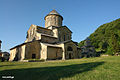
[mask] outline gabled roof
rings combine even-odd
[[[63,26],[59,28],[66,28],[68,30],[72,33],[72,32],[67,26]]]
[[[32,30],[30,29],[34,27],[35,29],[37,26],[38,25],[31,24],[28,30],[27,29],[27,33],[29,30]]]
[[[33,41],[29,41],[31,42],[25,42],[21,44],[17,45],[12,48],[9,49],[11,50],[15,48],[19,47],[28,43],[30,43],[35,42]],[[35,40],[35,41],[39,41],[40,42],[42,40]]]
[[[51,31],[53,30],[46,28],[38,26],[36,27],[39,28]]]
[[[37,28],[36,29],[40,28],[46,30],[52,31],[52,30],[47,28],[41,27],[37,25],[31,24],[31,25],[28,30],[28,31],[33,27]]]
[[[72,42],[76,45],[77,42],[75,42],[71,40],[67,40],[62,42],[56,43],[59,44],[65,43]]]
[[[53,27],[55,28],[53,29],[58,28],[65,28],[71,32],[72,34],[72,32],[67,26],[55,27],[57,26],[52,26]],[[49,26],[46,28],[50,27],[52,27],[50,26]]]
[[[50,35],[44,34],[41,33],[42,37],[43,36],[54,38],[56,39],[58,38]]]
[[[60,47],[56,44],[55,44],[43,43],[43,42],[41,43],[50,47],[51,47],[62,48]]]
[[[23,43],[15,46],[9,49],[11,50],[15,48],[19,47],[28,43],[31,43],[29,42],[25,42],[27,43]]]

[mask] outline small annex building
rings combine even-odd
[[[49,14],[45,16],[45,27],[46,28],[35,25],[32,24],[27,32],[27,34],[25,42],[10,49],[10,57],[9,61],[17,61],[27,59],[39,59],[52,60],[61,59],[65,60],[66,59],[70,59],[79,58],[80,54],[80,52],[78,48],[77,43],[71,40],[72,38],[72,31],[66,26],[62,26],[63,17],[55,10],[52,10]]]

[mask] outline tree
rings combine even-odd
[[[120,51],[119,42],[118,44],[117,38],[118,36],[112,32],[111,37],[111,46],[114,53],[113,54],[119,53]]]
[[[79,48],[80,47],[84,46],[84,41],[80,41],[82,42],[78,43]]]
[[[89,36],[87,36],[91,39],[91,43],[94,47],[95,46],[96,51],[106,51],[103,53],[110,53],[108,52],[113,53],[119,53],[120,52],[119,48],[120,50],[120,19],[116,19],[118,20],[115,20],[109,23],[104,24],[97,28],[94,33],[93,33]],[[82,43],[84,43],[84,41],[82,42],[82,40],[80,45],[79,43],[79,46],[84,45]]]

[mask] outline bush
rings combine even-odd
[[[111,48],[109,46],[106,53],[106,54],[111,55],[113,55],[113,52]]]
[[[5,60],[5,58],[3,56],[1,59],[1,62],[4,62]]]
[[[46,60],[44,59],[40,59],[42,60],[38,59],[29,59],[28,62],[44,62]]]

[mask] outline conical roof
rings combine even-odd
[[[61,17],[63,21],[63,17],[54,9],[50,12],[48,12],[50,13],[46,15],[44,19],[46,18],[46,16],[52,15],[56,15]]]
[[[57,11],[53,9],[49,14],[53,14],[60,15]]]

